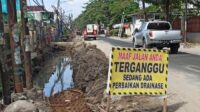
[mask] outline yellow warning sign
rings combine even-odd
[[[164,50],[143,49],[121,48],[114,48],[113,47],[110,61],[110,67],[108,81],[107,92],[111,95],[166,95],[167,89],[167,85],[168,63],[168,52]]]

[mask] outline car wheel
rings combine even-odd
[[[140,46],[136,45],[134,36],[132,41],[133,45],[134,48],[140,48],[138,47]]]
[[[172,45],[170,48],[170,52],[173,54],[177,54],[178,53],[179,45],[180,44],[175,44],[176,45]]]
[[[157,47],[158,50],[162,50],[164,48],[162,47]]]
[[[144,38],[143,40],[143,48],[146,49],[150,48],[146,43]]]

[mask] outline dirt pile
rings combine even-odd
[[[111,111],[114,112],[125,112],[123,111],[128,112],[162,112],[162,106],[159,99],[155,97],[139,96],[124,96],[122,97],[118,100],[113,100],[112,102]]]
[[[95,97],[94,103],[100,103],[103,96],[104,90],[106,89],[106,85],[108,69],[108,59],[103,52],[98,49],[97,49],[95,45],[86,44],[82,42],[77,42],[79,43],[75,43],[72,49],[72,63],[74,71],[73,78],[74,76],[75,87],[78,88],[79,88],[85,92],[88,97]]]
[[[84,95],[82,91],[74,89],[71,90],[65,91],[64,91],[60,93],[56,94],[53,96],[49,98],[50,106],[52,111],[55,112],[81,112],[79,111],[84,112],[90,112],[90,110],[86,104],[84,97]]]

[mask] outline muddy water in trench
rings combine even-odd
[[[73,88],[74,83],[73,82],[72,73],[73,75],[73,70],[71,69],[71,65],[69,63],[69,58],[65,58],[61,59],[59,63],[56,65],[55,66],[55,70],[51,70],[53,71],[52,74],[47,75],[43,74],[45,75],[39,77],[35,80],[38,86],[42,87],[43,88],[43,92],[45,97],[49,97],[54,94],[59,93],[63,91],[68,89]]]

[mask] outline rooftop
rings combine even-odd
[[[27,6],[27,11],[45,11],[44,6]]]

